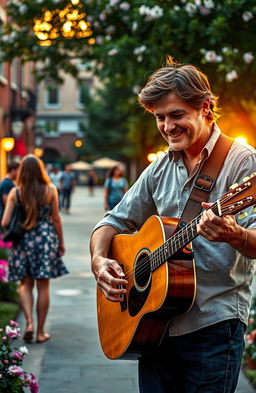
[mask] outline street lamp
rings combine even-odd
[[[13,136],[18,137],[19,137],[22,132],[23,128],[23,123],[24,125],[23,121],[22,121],[18,119],[19,120],[13,120],[11,124],[11,125]]]
[[[0,159],[0,172],[1,178],[2,180],[6,173],[6,153],[12,150],[14,146],[15,140],[14,142],[14,138],[10,137],[5,137],[1,139]]]

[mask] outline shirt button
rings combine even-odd
[[[184,188],[185,191],[188,191],[189,189],[188,185],[187,187],[186,185]]]

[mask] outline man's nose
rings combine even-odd
[[[173,131],[173,128],[174,130],[176,126],[175,122],[170,119],[166,119],[165,121],[164,128],[164,132],[168,134],[169,132]]]

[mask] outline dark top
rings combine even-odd
[[[4,210],[3,195],[8,195],[10,191],[14,186],[14,183],[8,178],[4,178],[2,182],[0,184],[0,219],[2,219],[3,214]]]

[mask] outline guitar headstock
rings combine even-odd
[[[254,210],[256,207],[256,173],[252,173],[251,177],[246,177],[244,182],[242,184],[231,187],[230,191],[223,195],[223,197],[216,202],[214,210],[219,216],[227,214],[231,214],[233,215],[239,213],[243,210],[250,206],[255,205]]]

